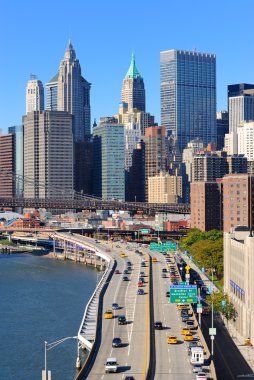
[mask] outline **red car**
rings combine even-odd
[[[143,285],[143,283],[142,282],[138,282],[138,287],[142,287]]]
[[[119,270],[115,270],[115,274],[120,274],[120,271]]]

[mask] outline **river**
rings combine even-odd
[[[44,366],[44,341],[52,342],[65,337],[76,336],[81,322],[86,305],[95,288],[97,279],[97,269],[68,261],[60,261],[31,254],[0,255],[0,379],[9,380],[41,380]],[[71,339],[47,352],[47,361],[48,369],[52,371],[52,380],[72,380],[75,374],[76,348],[76,340]]]

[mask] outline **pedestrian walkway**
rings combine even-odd
[[[222,315],[215,316],[217,323],[222,324],[223,328],[227,329],[229,334],[240,352],[254,372],[254,346],[246,344],[245,337],[241,336],[234,326],[233,322],[229,322],[227,326],[226,322],[223,318]],[[186,263],[188,265],[199,274],[200,278],[204,281],[205,286],[209,287],[213,287],[213,289],[219,291],[219,290],[206,275],[202,271],[188,256],[182,253],[179,253],[180,256]]]

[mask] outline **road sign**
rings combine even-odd
[[[190,266],[186,265],[185,269],[187,274],[188,272],[189,274],[189,270],[192,268]]]
[[[170,288],[170,302],[173,303],[196,303],[197,301],[197,286],[195,285],[171,285]]]
[[[221,304],[223,308],[226,304],[226,301],[224,300],[223,301],[222,299]]]
[[[214,336],[216,335],[216,328],[209,328],[209,335]]]
[[[141,233],[144,234],[148,234],[149,233],[149,229],[141,229]]]

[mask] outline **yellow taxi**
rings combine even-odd
[[[183,335],[190,334],[190,329],[185,327],[181,329],[181,335]]]
[[[113,314],[112,310],[106,310],[104,314],[104,319],[112,319],[113,318]]]
[[[194,339],[193,335],[190,333],[186,334],[184,336],[184,341],[189,341],[187,342],[192,341],[194,340]]]
[[[169,335],[171,336],[168,336],[167,341],[168,344],[177,344],[177,337],[173,335]]]
[[[187,309],[188,309],[188,305],[184,304],[177,304],[177,306],[178,310]]]
[[[125,258],[126,256],[126,254],[125,253],[121,253],[120,256],[121,258]]]
[[[158,261],[156,257],[153,257],[152,260],[153,264],[154,263]]]

